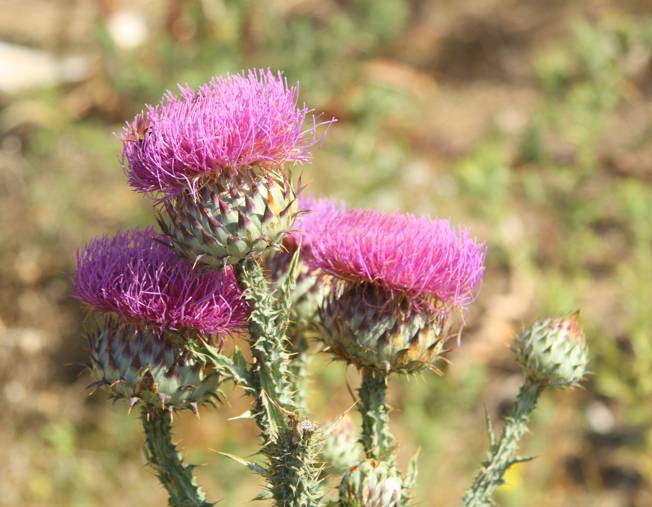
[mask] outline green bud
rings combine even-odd
[[[578,385],[586,373],[588,362],[588,348],[585,336],[579,322],[579,311],[565,317],[553,318],[538,321],[519,335],[515,341],[514,348],[517,358],[527,377],[538,383],[556,388],[562,388]]]
[[[339,498],[341,507],[398,507],[402,494],[402,481],[400,473],[393,465],[373,459],[369,459],[352,468],[343,478],[339,487]]]
[[[321,452],[323,461],[328,465],[333,472],[341,474],[351,469],[355,464],[359,463],[362,456],[362,450],[359,444],[359,436],[355,426],[351,418],[347,415],[338,419],[325,427],[323,447]]]

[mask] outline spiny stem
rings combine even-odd
[[[390,462],[395,462],[394,452],[395,444],[389,426],[389,407],[386,402],[387,374],[377,370],[365,368],[362,371],[362,381],[359,390],[360,401],[359,410],[362,416],[362,431],[361,440],[367,457]]]
[[[265,475],[269,483],[269,489],[277,505],[281,507],[310,507],[319,505],[321,499],[318,454],[315,450],[314,427],[306,422],[299,422],[296,387],[298,383],[295,376],[298,372],[291,367],[292,357],[286,335],[289,311],[286,290],[277,298],[272,294],[261,267],[255,259],[248,258],[236,266],[240,281],[244,284],[246,297],[252,309],[249,324],[250,344],[254,362],[252,366],[252,386],[256,397],[254,416],[261,433],[264,444],[262,452],[268,457]]]
[[[295,384],[294,388],[297,408],[301,414],[306,414],[308,410],[307,396],[308,390],[308,366],[310,359],[308,351],[308,341],[302,332],[293,338],[293,352],[292,361],[290,367]]]
[[[210,507],[214,504],[207,501],[203,491],[199,488],[192,472],[194,465],[184,465],[181,455],[172,441],[171,428],[171,415],[167,410],[159,409],[142,409],[141,417],[146,439],[146,453],[149,464],[155,469],[162,484],[169,494],[169,506],[174,507]]]
[[[512,464],[525,460],[515,457],[520,441],[527,431],[528,421],[536,406],[537,401],[544,387],[540,384],[527,379],[522,386],[510,415],[507,419],[500,439],[491,446],[488,457],[477,474],[472,485],[467,492],[463,500],[463,507],[483,507],[493,505],[492,497],[497,487],[503,483],[504,474]]]

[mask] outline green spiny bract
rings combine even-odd
[[[369,459],[355,466],[343,477],[339,487],[339,506],[344,507],[397,507],[402,497],[402,480],[400,472],[391,464],[373,459]]]
[[[349,416],[344,416],[327,425],[324,430],[324,443],[321,453],[323,460],[330,469],[337,474],[341,474],[351,469],[355,464],[359,463],[362,457],[362,450],[358,442],[359,436],[355,426],[352,420]]]
[[[585,336],[579,322],[579,311],[566,317],[552,318],[538,321],[519,335],[515,340],[514,349],[518,360],[528,378],[538,383],[556,388],[563,388],[577,385],[585,375],[588,363],[588,348]]]
[[[158,334],[150,330],[111,320],[107,320],[90,339],[91,372],[95,380],[92,386],[104,388],[116,399],[128,399],[130,408],[139,403],[146,407],[166,408],[170,411],[188,408],[196,413],[199,405],[213,402],[217,397],[218,387],[222,379],[218,373],[213,369],[195,357],[174,338],[164,333]]]
[[[390,297],[386,290],[371,284],[354,284],[333,290],[320,309],[320,316],[322,331],[320,337],[333,352],[344,360],[361,368],[370,368],[385,371],[405,372],[410,373],[431,365],[433,360],[441,353],[444,341],[442,337],[443,318],[439,316],[433,317],[432,312],[411,307],[408,301],[398,296]]]
[[[283,237],[291,228],[297,213],[296,194],[289,177],[280,170],[250,168],[232,172],[225,172],[207,182],[193,194],[188,189],[178,196],[162,201],[167,219],[160,215],[159,222],[162,230],[170,239],[176,251],[191,261],[220,267],[226,263],[235,264],[252,254],[261,253],[269,248],[279,247]]]

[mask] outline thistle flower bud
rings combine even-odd
[[[162,202],[163,212],[159,218],[160,229],[170,238],[172,245],[178,253],[192,262],[216,266],[227,264],[237,264],[249,255],[261,253],[269,248],[279,248],[284,235],[290,231],[297,214],[297,208],[295,192],[289,177],[280,171],[249,168],[235,173],[224,172],[197,190],[194,196],[188,191]]]
[[[322,458],[332,471],[338,474],[341,474],[351,469],[355,464],[359,463],[362,455],[362,450],[359,444],[359,436],[354,423],[348,415],[342,417],[328,425],[324,429],[324,441],[322,449]]]
[[[95,382],[91,385],[96,388],[101,388],[109,392],[115,400],[122,399],[129,400],[129,410],[139,403],[149,408],[164,408],[170,410],[190,409],[196,413],[200,405],[212,402],[217,396],[217,389],[221,380],[219,374],[190,354],[181,341],[168,334],[155,332],[146,328],[119,322],[116,318],[108,318],[89,339],[91,362],[91,372]]]
[[[561,389],[578,385],[586,373],[588,362],[588,348],[585,336],[579,322],[579,311],[565,317],[553,318],[538,321],[520,334],[515,341],[514,348],[517,359],[521,365],[527,377],[538,383]]]
[[[391,464],[373,459],[368,459],[351,469],[343,478],[339,487],[339,498],[341,507],[398,507],[402,494],[402,479],[399,471]]]

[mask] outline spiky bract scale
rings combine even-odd
[[[373,459],[368,459],[352,468],[342,479],[339,488],[339,507],[394,507],[398,506],[402,496],[402,480],[400,472],[391,464]]]
[[[537,321],[516,338],[514,348],[518,360],[524,370],[526,376],[536,382],[556,388],[572,387],[578,385],[586,373],[588,362],[588,348],[584,333],[579,322],[579,311],[566,317],[552,318]]]
[[[159,224],[172,243],[177,252],[192,262],[220,267],[226,264],[237,264],[248,256],[262,253],[269,248],[280,247],[283,236],[290,231],[297,214],[296,194],[289,176],[280,171],[249,168],[236,172],[226,172],[206,183],[193,195],[188,191],[162,202],[163,213],[159,220]]]
[[[314,117],[308,118],[311,112],[307,107],[298,105],[298,86],[290,87],[281,72],[275,74],[269,70],[251,70],[240,74],[217,77],[195,90],[188,87],[180,87],[179,96],[168,91],[157,106],[149,106],[124,128],[122,137],[124,158],[131,187],[141,192],[156,192],[171,196],[189,188],[193,194],[204,178],[217,175],[225,169],[240,169],[252,166],[275,167],[288,163],[304,163],[311,159],[310,149],[319,139],[317,128],[332,121],[317,123]]]
[[[155,232],[150,228],[143,230],[120,231],[112,237],[103,236],[92,241],[77,253],[77,269],[75,281],[75,296],[97,311],[114,313],[127,321],[176,331],[190,330],[206,334],[229,334],[246,328],[249,309],[232,269],[210,272],[199,272],[187,260],[179,258],[172,249],[160,243]]]
[[[443,319],[441,315],[432,313],[428,308],[416,308],[404,297],[395,296],[385,289],[370,283],[350,285],[346,284],[333,290],[320,309],[321,331],[320,338],[340,358],[361,368],[369,368],[383,371],[412,372],[428,366],[443,349]]]
[[[89,339],[91,362],[91,372],[95,381],[94,385],[109,392],[114,399],[128,399],[131,408],[138,403],[149,408],[176,410],[188,408],[196,412],[199,405],[212,402],[217,396],[217,390],[221,380],[220,376],[215,370],[192,355],[184,345],[183,340],[165,333],[157,333],[142,327],[137,327],[108,318]]]

